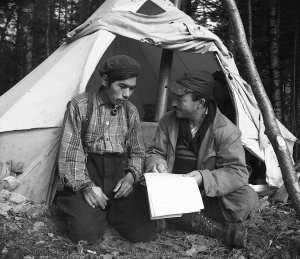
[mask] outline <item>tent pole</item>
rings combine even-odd
[[[167,103],[167,89],[164,87],[169,83],[170,79],[171,71],[173,56],[173,51],[167,50],[163,50],[162,53],[160,67],[157,96],[155,115],[155,121],[159,121],[162,116],[166,113]]]
[[[165,49],[163,49],[161,58],[159,75],[158,86],[156,106],[155,112],[155,116],[154,120],[159,121],[162,116],[166,113],[167,105],[167,89],[164,87],[169,83],[170,79],[171,71],[173,59],[173,51]],[[175,0],[174,3],[175,7],[180,8],[181,4],[181,0]]]

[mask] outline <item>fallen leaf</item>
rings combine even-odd
[[[19,213],[23,211],[24,205],[22,204],[13,204],[12,209],[13,212],[15,213]]]
[[[14,223],[20,228],[22,228],[22,223],[18,222]]]
[[[188,250],[186,252],[187,255],[192,256],[196,255],[198,252],[196,248],[194,247],[193,247]]]
[[[48,233],[48,236],[52,238],[54,237],[53,233]]]
[[[7,216],[7,212],[12,209],[12,206],[6,203],[0,203],[0,214],[4,216]]]
[[[13,192],[12,192],[10,197],[9,200],[11,202],[18,204],[25,203],[23,202],[27,201],[27,198],[20,194]]]
[[[37,231],[41,229],[41,228],[45,226],[46,225],[42,222],[38,222],[34,223],[34,226],[33,231]]]
[[[30,217],[35,218],[39,215],[41,214],[42,210],[42,208],[40,207],[32,207],[25,213]]]
[[[207,250],[208,248],[206,246],[202,245],[196,245],[196,250],[199,252],[203,252]]]
[[[267,199],[269,198],[266,196],[260,200],[259,205],[259,211],[261,211],[265,209],[266,207],[270,205],[270,203]]]
[[[207,250],[207,247],[203,245],[195,245],[193,244],[191,248],[188,250],[186,252],[187,255],[192,256],[198,253],[198,252],[202,252]]]
[[[19,229],[17,225],[15,223],[7,222],[7,225],[6,226],[8,227],[9,231],[14,232],[20,231],[19,230]]]
[[[9,241],[4,243],[5,245],[5,246],[9,247],[13,245],[14,245],[14,241],[10,240]]]
[[[8,252],[8,250],[5,246],[1,253],[4,255],[6,255]]]
[[[22,259],[34,259],[34,257],[30,256],[24,256],[24,258]]]

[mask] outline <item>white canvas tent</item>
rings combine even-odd
[[[236,107],[236,122],[242,133],[242,140],[244,147],[266,164],[268,184],[279,187],[282,183],[281,174],[275,154],[272,147],[264,133],[264,127],[261,114],[249,85],[240,77],[234,61],[229,52],[218,37],[203,27],[195,25],[191,18],[179,10],[168,0],[137,1],[125,0],[109,0],[104,3],[86,22],[69,34],[70,40],[58,49],[39,66],[0,98],[0,162],[4,163],[9,160],[22,161],[25,166],[25,172],[17,177],[21,183],[14,191],[23,195],[36,202],[44,202],[49,203],[53,197],[55,174],[55,163],[62,121],[67,102],[77,93],[96,90],[100,83],[97,66],[110,56],[118,54],[126,54],[137,60],[141,65],[142,70],[138,82],[138,87],[131,100],[138,108],[142,119],[144,115],[143,104],[155,104],[157,92],[160,62],[162,49],[174,50],[174,56],[171,77],[171,81],[175,80],[180,73],[191,69],[200,68],[213,72],[221,69],[226,75],[232,99]],[[280,125],[283,135],[286,139],[291,152],[295,138],[284,126]]]

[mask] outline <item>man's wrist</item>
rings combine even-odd
[[[126,177],[129,173],[132,177],[133,181],[134,184],[136,181],[136,176],[133,170],[128,168],[128,169],[125,170],[125,175]]]
[[[85,186],[80,190],[82,191],[86,191],[84,190],[90,189],[95,186],[96,186],[94,182],[92,182],[86,186]]]

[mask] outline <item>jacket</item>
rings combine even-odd
[[[241,131],[217,109],[216,115],[212,123],[208,129],[201,145],[198,155],[196,170],[200,170],[203,178],[203,188],[202,195],[210,197],[224,196],[233,192],[243,186],[248,184],[249,173],[246,168],[245,155],[241,140]],[[154,165],[160,163],[167,168],[169,173],[172,173],[175,159],[175,150],[179,128],[179,120],[175,115],[174,111],[170,111],[161,118],[154,139],[146,151],[145,172],[149,172]]]

